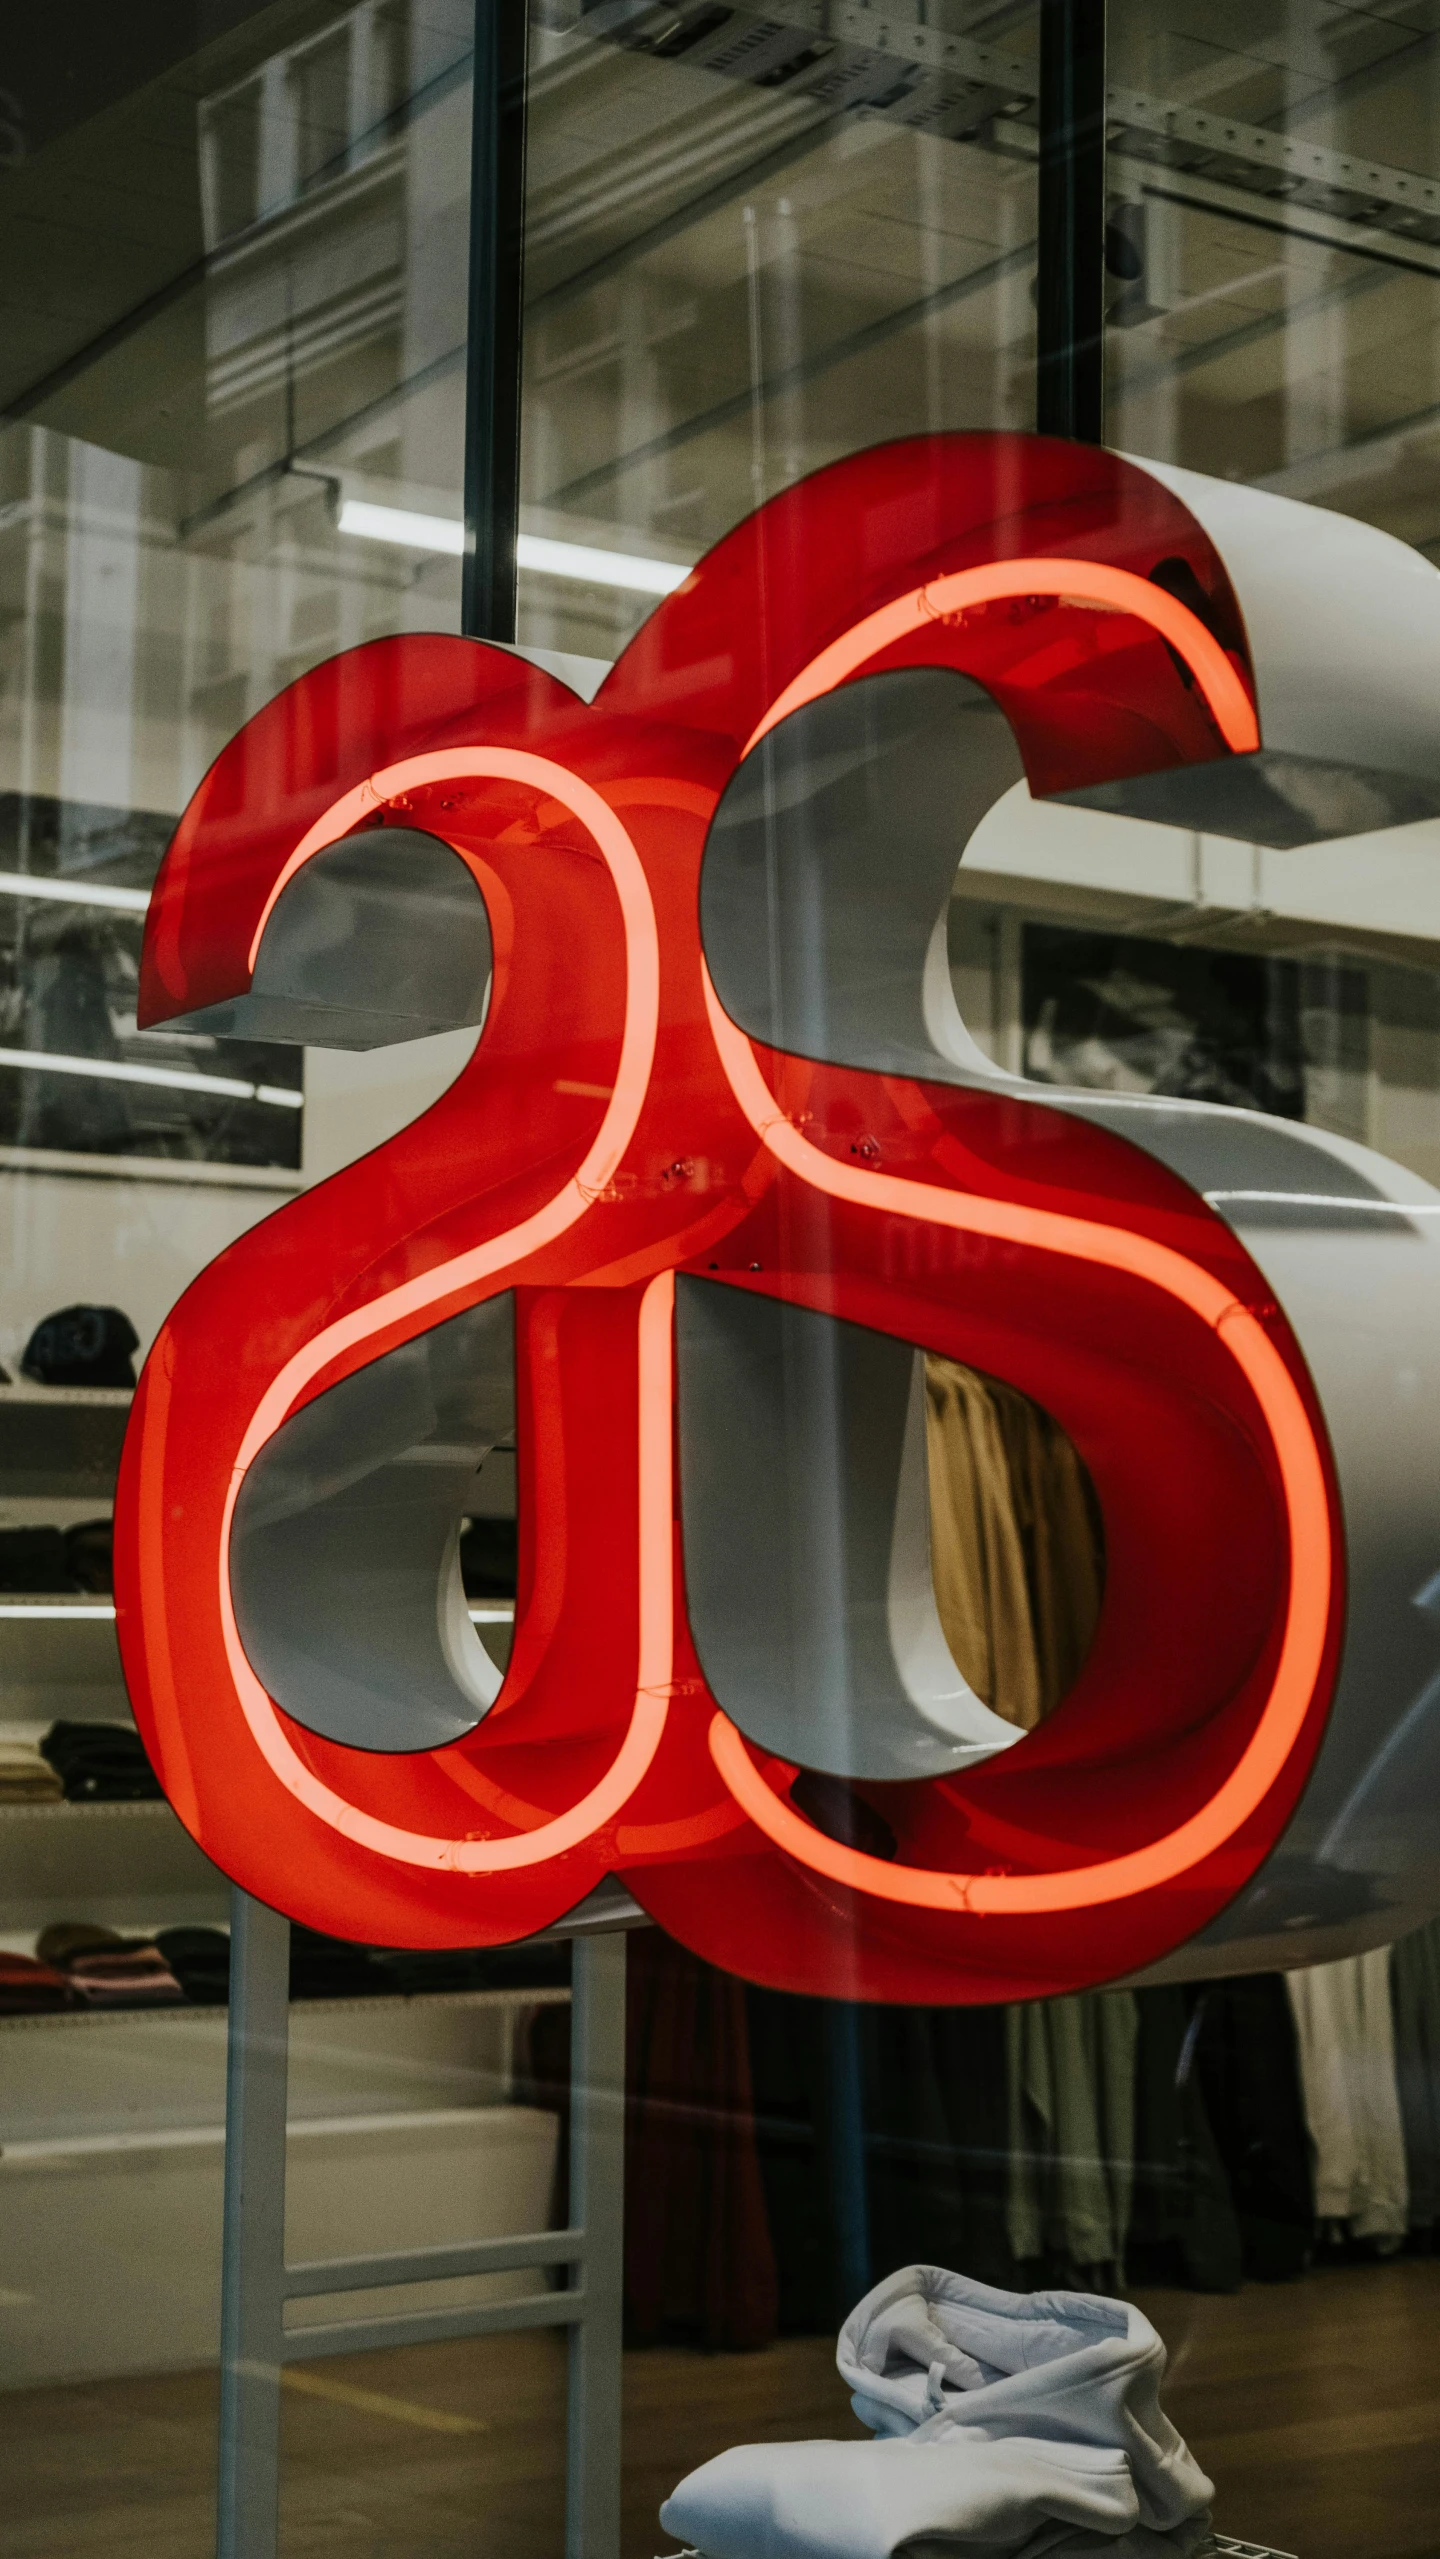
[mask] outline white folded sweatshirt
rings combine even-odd
[[[660,2509],[663,2528],[710,2559],[936,2559],[1037,2559],[1095,2552],[1107,2559],[1188,2559],[1209,2540],[1212,2487],[1158,2404],[1167,2355],[1157,2332],[1127,2303],[1070,2292],[1011,2294],[936,2268],[911,2266],[884,2280],[855,2308],[841,2332],[837,2360],[856,2414],[878,2439],[748,2445],[723,2453],[688,2476]]]

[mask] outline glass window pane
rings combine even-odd
[[[1440,423],[1440,52],[1424,13],[1299,4],[1250,12],[1190,6],[1183,0],[1111,0],[1110,25],[1108,439],[1123,449],[1247,481],[1365,518],[1435,556],[1440,524],[1432,501]]]
[[[870,44],[851,25],[822,34],[810,9],[659,7],[622,15],[548,1],[532,10],[519,637],[526,642],[610,659],[650,609],[659,576],[688,564],[756,504],[829,460],[878,441],[940,429],[1033,424],[1037,19],[1033,7],[983,11],[953,0],[896,15]],[[575,549],[622,555],[615,564],[576,561]]]

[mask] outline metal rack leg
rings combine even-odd
[[[275,2559],[278,2529],[280,2361],[283,2312],[290,1921],[235,1887],[231,1896],[231,1970],[228,2030],[221,2328],[221,2370],[217,2559]]]
[[[618,2559],[620,2543],[620,2435],[621,2431],[626,1940],[623,1932],[577,1937],[573,1951],[571,2063],[570,2222],[585,2232],[585,2317],[571,2330],[569,2374],[566,2559]]]

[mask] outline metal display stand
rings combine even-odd
[[[228,2024],[217,2559],[276,2559],[278,2527],[281,2379],[285,2363],[453,2337],[564,2325],[569,2332],[565,2559],[619,2559],[626,1929],[644,1918],[627,1894],[604,1889],[550,1935],[573,1937],[568,2229],[287,2266],[284,2248],[290,1922],[237,1887],[232,1890],[231,1979]],[[369,2316],[287,2331],[285,2304],[298,2299],[548,2265],[570,2269],[569,2286],[505,2301]]]

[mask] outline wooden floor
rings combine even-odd
[[[1440,2261],[1336,2269],[1224,2299],[1172,2292],[1137,2295],[1171,2346],[1167,2407],[1216,2482],[1219,2529],[1317,2559],[1440,2559]],[[368,2355],[299,2369],[285,2393],[283,2559],[559,2559],[564,2419],[564,2348],[558,2336],[526,2335]],[[215,2376],[191,2374],[35,2392],[0,2400],[0,2543],[8,2559],[212,2559]],[[645,2559],[672,2546],[655,2521],[659,2500],[685,2470],[733,2441],[855,2432],[826,2340],[799,2340],[744,2358],[655,2350],[626,2358],[624,2559]]]

